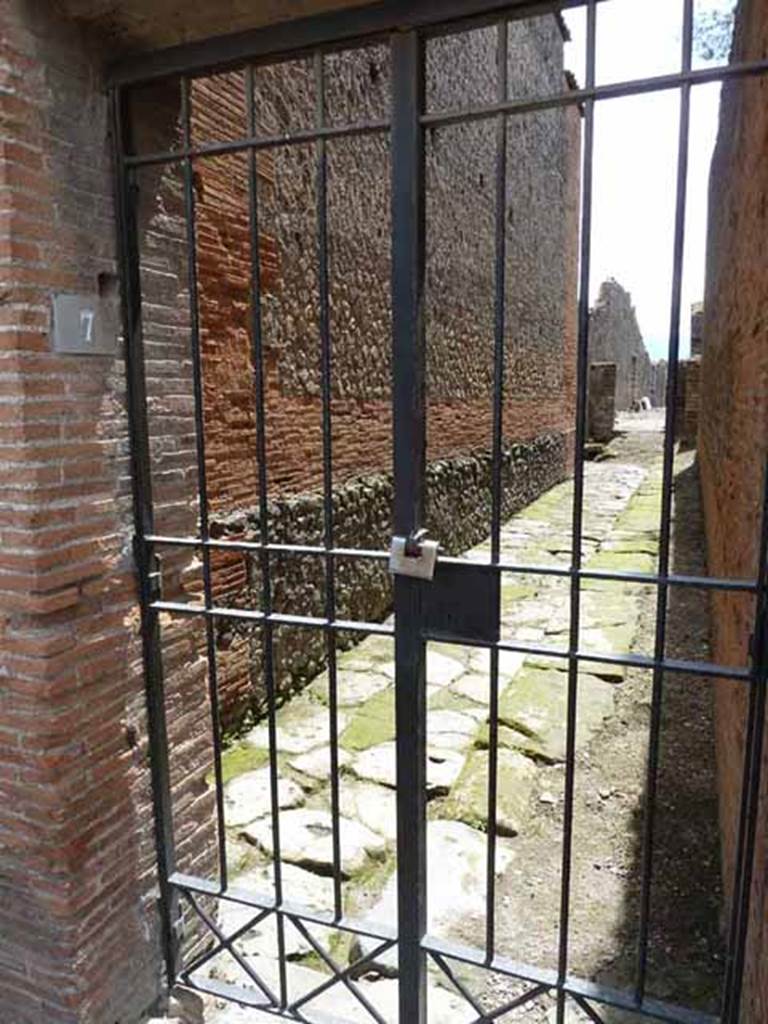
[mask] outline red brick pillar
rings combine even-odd
[[[154,857],[146,764],[140,748],[131,747],[133,724],[142,736],[143,697],[130,540],[131,514],[123,365],[118,346],[114,356],[55,355],[50,332],[52,295],[59,292],[93,293],[114,283],[114,232],[106,98],[96,68],[104,50],[91,55],[77,31],[48,11],[51,5],[12,0],[0,6],[0,116],[4,141],[0,146],[0,681],[0,1019],[9,1024],[131,1023],[152,1002],[158,987],[152,905]]]

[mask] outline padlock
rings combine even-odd
[[[402,575],[429,580],[433,579],[437,558],[439,545],[437,541],[420,539],[415,543],[408,538],[400,536],[393,536],[390,551],[389,569],[392,574]],[[416,550],[414,554],[407,553],[409,549]]]

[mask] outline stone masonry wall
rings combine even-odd
[[[563,357],[575,334],[575,255],[573,219],[577,217],[579,116],[573,109],[510,119],[508,190],[506,432],[511,441],[535,436],[544,429],[572,432],[570,361]],[[431,132],[427,140],[428,243],[427,309],[429,457],[437,459],[489,446],[493,343],[494,131],[478,127]],[[391,468],[389,148],[384,136],[328,142],[329,309],[333,356],[334,468],[338,478]],[[267,398],[267,434],[270,492],[291,494],[322,483],[316,154],[313,146],[278,147],[260,161],[259,236]],[[250,336],[247,158],[235,154],[196,162],[198,267],[205,392],[208,496],[217,514],[255,502],[258,494]],[[428,105],[449,105],[494,94],[495,30],[443,39],[428,51]],[[335,54],[326,61],[326,118],[333,124],[388,116],[388,55],[381,47]],[[269,134],[311,127],[316,116],[312,62],[298,60],[258,69],[256,90],[260,129]],[[556,19],[547,17],[511,27],[510,88],[544,92],[562,88],[562,37]],[[198,142],[244,135],[243,75],[234,73],[196,81],[193,90],[193,127]],[[453,73],[436,77],[435,68],[449,66]]]
[[[508,444],[531,443],[532,479],[553,483],[567,472],[573,425],[579,112],[570,109],[510,121],[508,195],[507,324],[504,435]],[[427,140],[428,250],[427,260],[428,454],[430,463],[487,457],[492,435],[494,132],[481,129],[432,133]],[[348,480],[391,472],[389,152],[385,137],[328,142],[328,218],[334,484],[343,490]],[[259,156],[259,257],[263,320],[268,494],[273,506],[304,493],[310,502],[322,484],[316,153],[313,146],[277,147]],[[203,367],[207,492],[217,532],[233,513],[252,517],[258,504],[258,471],[250,319],[250,256],[247,157],[237,154],[195,161],[197,274]],[[161,532],[195,533],[198,482],[191,443],[193,399],[188,330],[179,330],[187,315],[185,228],[182,216],[180,171],[173,167],[142,173],[144,299],[152,327],[144,326],[150,356],[161,321],[167,334],[150,380],[150,431],[164,439],[156,448],[155,500]],[[379,47],[333,55],[326,63],[326,117],[332,124],[388,116],[388,55]],[[495,30],[445,40],[428,57],[428,104],[445,106],[493,94]],[[269,135],[312,126],[316,114],[312,63],[297,61],[257,69],[255,94],[260,129]],[[509,74],[514,88],[562,88],[562,36],[556,19],[549,17],[512,28]],[[245,135],[244,75],[234,72],[195,81],[192,93],[192,138],[201,143]],[[139,108],[143,126],[138,149],[155,152],[177,135],[179,92],[171,85],[149,89]],[[241,697],[253,688],[251,641],[231,644],[225,630],[219,654],[219,679],[227,720],[236,719]],[[236,553],[216,553],[212,560],[217,602],[239,605],[254,598],[247,562]],[[165,596],[189,598],[201,590],[200,565],[184,552],[169,550],[164,556]],[[347,498],[340,533],[374,510],[351,507]],[[301,589],[291,589],[285,603],[300,612]],[[559,438],[554,448],[536,448],[537,437]],[[369,594],[370,607],[387,606],[381,595]],[[437,537],[450,527],[448,520],[433,523]],[[435,69],[451,66],[453,75],[436,77]],[[321,593],[321,580],[306,585]],[[161,274],[148,265],[160,259]],[[175,437],[168,437],[172,415]]]
[[[607,442],[613,438],[616,408],[616,363],[591,363],[589,369],[587,422],[589,439],[598,442]]]
[[[768,81],[762,77],[723,85],[719,133],[710,182],[710,221],[701,379],[701,403],[706,412],[699,422],[699,451],[710,573],[747,578],[757,573],[762,485],[768,439],[768,321],[764,310],[768,282],[768,251],[765,246],[768,212]],[[744,687],[723,680],[715,685],[717,746],[725,886],[731,891],[740,793],[747,694]],[[755,1024],[768,1018],[768,746],[765,751],[742,1021]],[[754,612],[752,600],[726,593],[715,595],[713,606],[713,658],[720,663],[745,665]],[[768,8],[758,0],[747,0],[739,5],[733,60],[763,59],[768,53]]]
[[[667,360],[661,359],[652,364],[652,374],[650,398],[654,407],[663,408],[666,404],[667,376]]]
[[[590,313],[589,344],[590,362],[614,362],[616,366],[616,409],[621,412],[631,409],[633,401],[649,395],[652,389],[652,366],[642,338],[630,294],[615,280],[609,279],[601,285],[598,300]]]
[[[434,461],[427,467],[428,495],[425,524],[449,554],[458,554],[488,536],[491,517],[491,459],[488,453]],[[394,495],[391,474],[349,479],[335,489],[333,506],[337,547],[386,550],[391,534],[391,511]],[[543,435],[528,443],[509,446],[503,456],[503,516],[511,516],[565,477],[567,449],[562,435]],[[235,721],[246,706],[258,715],[264,711],[260,631],[249,626],[222,619],[216,636],[226,683],[224,710],[228,721]],[[350,559],[336,559],[336,613],[341,620],[369,622],[381,621],[392,609],[391,579],[386,562]],[[324,616],[324,578],[322,566],[316,556],[279,556],[271,563],[274,611],[312,616]],[[326,661],[325,636],[320,630],[277,630],[274,639],[274,666],[277,689],[283,695],[300,688],[319,672]],[[275,543],[317,544],[323,533],[323,496],[315,492],[269,503],[270,534]],[[261,579],[258,558],[247,554],[232,554],[220,571],[232,583],[221,590],[220,599],[230,607],[259,607]],[[216,521],[216,536],[238,542],[259,540],[259,514],[247,511]],[[356,637],[340,635],[340,644],[349,646]]]

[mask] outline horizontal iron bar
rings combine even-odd
[[[181,602],[157,601],[150,604],[152,610],[182,615],[231,619],[259,624],[267,622],[273,625],[283,625],[301,628],[332,630],[338,632],[357,632],[391,636],[395,634],[394,625],[346,620],[330,621],[326,618],[272,613],[267,616],[261,611],[242,609],[210,608]],[[644,655],[603,653],[579,650],[572,657],[579,662],[593,662],[645,669],[658,668],[665,672],[690,674],[749,682],[751,677],[748,669],[703,662],[672,659],[658,660]],[[507,651],[566,660],[572,656],[568,650],[505,641],[491,642],[456,637],[455,645]],[[434,640],[444,643],[453,643],[442,634]]]
[[[374,623],[359,621],[337,620],[331,621],[325,618],[277,613],[266,615],[260,611],[244,609],[232,609],[190,604],[182,602],[156,601],[149,606],[156,611],[163,611],[173,614],[241,620],[260,624],[265,623],[305,628],[328,629],[335,631],[352,631],[394,636],[394,626],[381,623]]]
[[[450,942],[433,935],[427,934],[422,941],[422,947],[426,952],[472,965],[481,966],[491,971],[497,971],[502,974],[551,989],[557,988],[557,975],[556,971],[522,963],[496,954],[490,960],[483,951],[474,947]]]
[[[345,916],[338,918],[331,912],[317,911],[298,903],[284,900],[278,904],[274,898],[234,886],[223,889],[218,883],[202,877],[177,872],[169,877],[169,883],[182,892],[188,892],[224,900],[259,910],[268,910],[287,917],[295,917],[305,922],[383,941],[396,941],[397,933],[395,929],[363,919],[352,918]]]
[[[622,654],[602,653],[578,650],[572,655],[577,662],[594,662],[649,670],[657,668],[665,672],[731,679],[750,682],[750,673],[748,669],[703,662],[674,659],[657,660],[649,656],[638,654]],[[501,640],[495,645],[498,649],[546,657],[560,658],[568,661],[572,656],[570,652],[566,650],[518,644]],[[494,646],[476,642],[460,641],[466,645],[479,647]]]
[[[497,564],[475,561],[464,558],[440,556],[439,563],[454,565],[487,565],[502,572],[530,575],[539,575],[611,581],[653,585],[666,584],[673,586],[683,586],[699,589],[712,589],[756,593],[758,588],[757,581],[733,578],[702,577],[671,574],[665,577],[652,573],[643,573],[628,571],[614,571],[583,568],[578,570],[565,566],[527,565],[501,561]]]
[[[330,139],[366,136],[388,132],[390,126],[388,121],[373,121],[349,125],[316,128],[273,136],[256,136],[233,140],[204,144],[199,146],[146,154],[126,155],[123,160],[126,166],[136,168],[183,161],[189,158],[196,159],[253,151],[266,150],[285,146],[310,144],[322,139]]]
[[[577,105],[589,99],[606,100],[671,90],[687,84],[696,85],[708,84],[734,78],[768,73],[768,59],[733,65],[725,65],[712,69],[700,69],[576,90],[545,97],[507,101],[459,111],[437,112],[421,115],[424,127],[446,127],[489,119],[504,113],[510,116]],[[389,121],[373,121],[341,126],[329,126],[273,136],[251,137],[162,152],[123,156],[126,167],[138,168],[182,161],[188,158],[196,159],[257,150],[267,150],[283,146],[309,144],[318,140],[366,136],[389,132]]]
[[[122,58],[107,68],[107,85],[114,86],[136,84],[183,74],[198,74],[230,69],[247,62],[258,62],[299,56],[319,47],[340,48],[371,41],[392,31],[414,28],[435,30],[454,21],[468,22],[473,18],[498,17],[501,12],[515,19],[546,14],[584,5],[583,0],[443,0],[438,4],[415,4],[410,0],[384,0],[379,2],[277,23],[239,32]]]
[[[249,551],[257,552],[266,551],[278,554],[287,554],[325,556],[329,554],[338,557],[351,557],[384,561],[388,561],[390,557],[388,551],[367,549],[327,547],[315,545],[269,543],[265,545],[259,542],[243,541],[210,540],[206,542],[199,538],[189,537],[177,537],[162,535],[151,535],[144,538],[146,543],[161,546],[201,548],[205,546],[216,549],[248,552]]]
[[[768,58],[761,60],[668,74],[573,90],[549,96],[529,99],[514,99],[462,110],[427,113],[422,115],[421,122],[424,127],[438,128],[490,119],[503,114],[512,116],[581,104],[587,100],[602,101],[677,89],[685,85],[693,86],[725,81],[736,78],[765,74],[768,70]]]
[[[572,995],[578,995],[620,1009],[624,1009],[667,1024],[718,1024],[718,1018],[708,1014],[652,999],[647,999],[638,1004],[631,994],[569,975],[560,986],[555,971],[521,963],[497,954],[490,961],[480,949],[451,943],[428,934],[421,943],[426,951],[476,966],[553,990],[559,990]]]
[[[440,555],[439,564],[458,566],[488,565],[491,570],[507,573],[551,576],[624,582],[652,585],[666,584],[670,586],[718,590],[756,594],[758,586],[756,581],[737,578],[703,577],[672,574],[665,577],[656,574],[589,569],[574,570],[566,566],[530,565],[500,561],[496,563]],[[263,546],[260,542],[213,540],[205,542],[200,538],[162,535],[149,535],[143,539],[148,544],[172,547],[214,548],[222,550],[259,552],[264,550],[277,554],[306,555],[324,557],[329,554],[336,557],[354,558],[389,562],[389,552],[382,550],[347,548],[327,548],[317,545],[283,544],[271,543]]]
[[[229,1002],[235,1002],[265,1012],[275,1012],[276,1007],[268,1001],[263,993],[255,989],[247,989],[241,986],[221,981],[212,977],[204,976],[200,979],[194,978],[194,971],[188,972],[182,969],[179,973],[177,983],[182,987],[212,995]]]
[[[245,1005],[266,1014],[271,1014],[277,1019],[293,1021],[309,1019],[290,1014],[284,1009],[267,1002],[263,996],[250,989],[211,978],[196,979],[191,973],[182,971],[180,975],[180,986],[196,991],[206,993],[227,1001]],[[311,1019],[314,1024],[349,1024],[348,1021],[313,1010]]]

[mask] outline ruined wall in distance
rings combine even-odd
[[[589,357],[591,362],[612,362],[616,364],[616,409],[621,412],[631,409],[633,401],[649,395],[652,389],[652,364],[645,347],[630,294],[616,280],[610,279],[602,283],[597,301],[590,313],[589,338]]]

